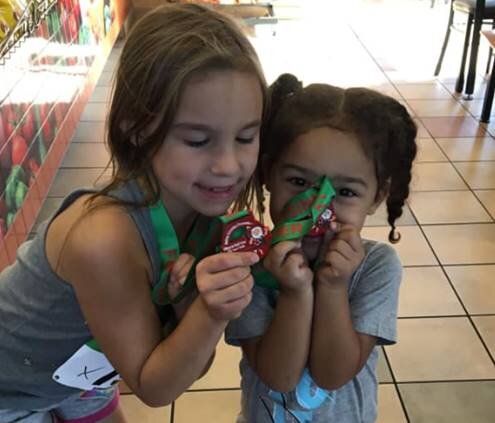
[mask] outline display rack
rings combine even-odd
[[[39,211],[73,135],[83,109],[92,92],[127,14],[128,0],[35,0],[29,2],[14,27],[0,45],[0,187],[0,269],[14,261],[17,248],[29,236]]]
[[[57,0],[29,0],[26,5],[26,7],[17,21],[15,27],[8,32],[6,38],[0,42],[0,65],[2,65],[12,49],[33,32],[39,24],[40,20],[56,5]]]

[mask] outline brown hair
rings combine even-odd
[[[178,108],[182,92],[192,76],[218,70],[234,70],[252,73],[258,78],[265,102],[266,98],[266,85],[256,52],[237,24],[228,17],[207,7],[193,4],[167,4],[156,9],[142,17],[131,30],[125,43],[118,65],[111,106],[107,122],[107,143],[110,150],[113,169],[112,179],[97,195],[107,194],[122,183],[131,179],[137,179],[144,188],[146,206],[159,199],[158,185],[151,169],[151,159],[158,150],[166,136]],[[238,201],[243,207],[253,196],[253,187],[251,182]]]
[[[319,127],[327,127],[355,134],[365,153],[374,162],[378,188],[377,200],[381,194],[388,194],[386,202],[389,222],[391,229],[389,236],[390,242],[399,242],[400,235],[395,228],[395,220],[401,216],[404,203],[408,196],[412,164],[416,154],[416,143],[417,127],[404,106],[392,98],[367,88],[354,88],[344,89],[325,84],[313,84],[304,88],[294,75],[283,74],[270,86],[271,110],[262,130],[261,141],[262,156],[272,161],[276,161],[297,137]],[[262,171],[258,168],[258,176],[263,184]]]

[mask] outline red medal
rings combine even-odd
[[[261,260],[267,254],[271,241],[271,233],[267,227],[263,225],[255,219],[251,212],[246,212],[236,219],[228,219],[224,224],[220,249],[225,252],[236,252],[251,251],[256,253]]]
[[[308,234],[310,236],[316,236],[324,234],[328,230],[330,229],[331,222],[337,220],[331,203],[320,215],[317,219],[316,223],[312,226]]]

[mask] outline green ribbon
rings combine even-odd
[[[203,258],[217,251],[220,244],[221,231],[222,225],[241,218],[247,215],[249,211],[242,211],[217,218],[210,218],[203,216],[198,216],[186,238],[183,250],[193,256],[195,260],[179,293],[175,298],[171,299],[168,293],[168,283],[171,270],[181,251],[175,230],[163,204],[161,201],[148,208],[158,244],[161,262],[159,282],[152,289],[152,298],[154,303],[159,306],[178,303],[196,287],[195,272],[197,263]],[[281,224],[276,225],[272,233],[272,245],[282,241],[300,239],[308,233],[321,215],[330,204],[336,192],[328,179],[324,176],[316,185],[292,198],[284,207]],[[278,288],[278,281],[260,264],[255,264],[251,270],[255,281],[258,285],[274,289]],[[93,339],[86,344],[93,349],[100,351],[98,343]]]
[[[156,305],[174,304],[179,302],[194,289],[196,285],[195,276],[195,271],[197,263],[206,256],[215,252],[215,247],[219,245],[221,229],[221,223],[216,219],[209,218],[202,216],[198,216],[185,240],[183,252],[191,254],[195,260],[179,293],[175,298],[171,299],[168,293],[168,283],[171,271],[174,264],[181,252],[176,233],[164,206],[162,202],[160,201],[153,206],[149,207],[150,215],[157,239],[161,262],[160,276],[159,281],[152,289],[152,299]]]
[[[300,239],[307,235],[320,216],[330,204],[336,192],[327,177],[322,177],[315,185],[295,196],[284,206],[281,222],[275,226],[272,232],[272,245],[284,241]],[[278,288],[278,282],[262,265],[258,264],[253,269],[253,277],[258,285],[274,289]]]

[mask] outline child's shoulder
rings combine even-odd
[[[88,203],[89,195],[83,195],[76,200],[55,218],[51,223],[46,235],[45,246],[48,260],[53,269],[65,280],[72,281],[74,273],[78,273],[88,268],[97,269],[113,268],[125,272],[130,267],[147,265],[147,257],[139,231],[127,209],[108,198],[103,196],[95,198],[92,202]]]
[[[373,268],[378,266],[382,268],[386,268],[390,270],[395,270],[400,271],[402,268],[402,264],[396,250],[389,244],[378,241],[365,239],[363,242],[365,250],[365,257],[361,265],[368,268]]]

